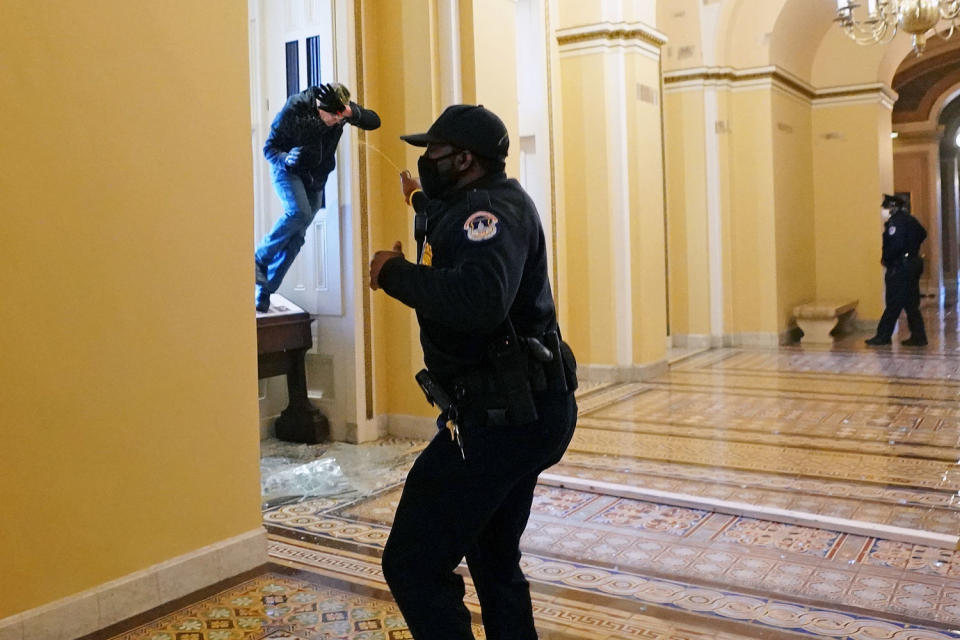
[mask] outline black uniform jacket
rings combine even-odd
[[[908,256],[919,260],[920,246],[927,236],[926,231],[919,221],[908,213],[899,211],[892,215],[885,225],[885,230],[883,235],[882,256],[881,262],[885,267],[892,268],[900,267]]]
[[[328,175],[334,169],[336,148],[343,131],[343,123],[347,122],[362,129],[369,130],[377,129],[380,125],[380,118],[375,111],[361,107],[350,101],[351,117],[331,126],[324,124],[317,112],[316,101],[319,90],[315,85],[306,90],[289,97],[285,105],[275,118],[263,150],[265,158],[275,167],[282,167],[287,154],[294,147],[303,147],[298,165],[293,172],[303,180],[306,187],[318,191],[322,189]]]
[[[504,320],[509,313],[517,334],[523,336],[538,336],[557,328],[555,309],[547,274],[547,256],[544,236],[535,205],[516,180],[507,178],[503,172],[486,176],[441,198],[427,201],[428,229],[426,255],[431,264],[415,264],[399,257],[385,262],[379,275],[379,283],[386,293],[416,310],[426,366],[442,380],[482,367],[484,351],[491,337],[506,331]]]

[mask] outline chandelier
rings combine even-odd
[[[834,20],[840,24],[847,36],[862,45],[891,42],[899,28],[912,35],[914,49],[918,56],[923,53],[930,30],[937,28],[938,23],[944,20],[947,24],[937,34],[948,40],[960,25],[960,0],[866,0],[866,11],[857,11],[860,17],[855,17],[855,10],[862,5],[852,0],[837,0],[837,18]]]

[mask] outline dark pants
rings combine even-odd
[[[485,424],[485,413],[474,412],[461,416],[460,430],[466,457],[465,462],[446,429],[441,429],[416,461],[407,478],[382,560],[383,573],[415,640],[472,640],[470,614],[463,603],[464,582],[454,570],[465,556],[480,601],[484,626],[488,640],[536,640],[529,586],[520,569],[519,542],[529,516],[538,475],[543,470],[559,461],[572,438],[577,412],[573,393],[537,395],[538,421],[520,426],[492,426]]]
[[[878,324],[876,335],[881,338],[890,340],[902,310],[906,310],[908,324],[912,338],[926,340],[926,335],[923,319],[919,309],[920,301],[919,281],[922,270],[922,264],[918,260],[916,264],[906,264],[894,267],[888,267],[885,276],[885,310]]]

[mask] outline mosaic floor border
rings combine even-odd
[[[944,630],[858,616],[827,609],[811,608],[771,599],[751,597],[709,589],[695,588],[670,581],[631,575],[582,564],[556,561],[525,554],[521,564],[535,591],[541,582],[578,592],[614,597],[618,600],[628,600],[646,607],[665,608],[702,618],[699,624],[686,620],[692,626],[709,626],[714,619],[757,627],[754,633],[745,633],[746,637],[762,637],[763,630],[780,631],[801,637],[848,639],[887,638],[894,640],[955,640],[955,636]],[[372,575],[382,580],[377,562],[330,552],[273,539],[268,550],[274,558],[341,575],[359,574],[368,580]],[[609,616],[594,614],[593,620],[602,624],[605,632],[617,622]],[[547,612],[541,605],[535,611],[539,621]],[[466,600],[472,604],[476,603],[475,593],[471,588]]]
[[[717,370],[725,372],[759,372],[780,374],[784,373],[805,377],[815,376],[848,381],[874,381],[878,379],[904,381],[922,385],[946,385],[956,387],[960,386],[960,363],[956,357],[933,354],[878,353],[872,356],[862,353],[840,352],[809,352],[786,350],[753,351],[742,349],[723,349],[678,363],[674,370]]]
[[[700,467],[677,469],[680,465],[638,460],[619,460],[602,467],[595,459],[585,464],[572,459],[563,461],[541,475],[541,485],[581,487],[593,483],[602,483],[594,491],[627,497],[636,496],[638,492],[659,495],[661,500],[668,500],[667,495],[683,496],[684,506],[694,499],[701,506],[715,505],[719,500],[748,505],[756,512],[769,512],[768,519],[779,520],[775,513],[782,510],[804,515],[811,523],[828,518],[840,518],[852,521],[863,529],[876,525],[899,528],[917,533],[918,538],[930,533],[956,537],[960,531],[960,511],[955,494],[941,493],[934,495],[874,486],[833,486],[843,484],[809,480],[801,483],[794,479],[751,472],[732,472],[720,473]],[[934,506],[932,498],[939,498],[941,506]],[[951,549],[955,544],[944,543]]]
[[[593,428],[576,430],[570,446],[571,451],[652,459],[664,461],[767,472],[798,476],[808,476],[948,491],[960,491],[960,468],[940,462],[913,458],[837,452],[820,452],[816,455],[804,455],[805,451],[785,446],[706,440],[666,435],[644,435]]]
[[[748,594],[771,593],[802,596],[818,607],[833,601],[852,608],[862,607],[885,616],[902,616],[906,622],[941,620],[945,623],[960,623],[960,588],[946,588],[947,570],[960,573],[960,553],[948,552],[947,557],[919,545],[891,544],[879,555],[890,562],[866,560],[865,551],[877,543],[873,539],[757,521],[718,514],[695,513],[692,509],[674,509],[630,500],[650,515],[631,507],[610,519],[605,514],[618,502],[615,498],[573,491],[558,491],[545,502],[538,498],[523,543],[524,553],[550,556],[551,561],[575,562],[585,560],[613,571],[619,570],[688,582],[692,588],[734,588]],[[269,529],[275,537],[301,540],[323,545],[349,545],[365,554],[383,546],[399,494],[398,487],[365,500],[311,511],[309,503],[264,514]],[[735,522],[743,522],[743,533],[761,538],[731,538],[725,532]],[[672,523],[690,522],[701,542],[695,542]],[[818,557],[803,550],[807,544],[827,545]],[[910,568],[910,553],[918,553],[916,568]],[[771,533],[785,545],[763,541]],[[675,519],[686,513],[699,521]],[[591,510],[583,510],[585,501],[594,501]],[[707,514],[711,525],[700,522]]]
[[[647,384],[636,392],[603,407],[581,412],[580,418],[620,426],[622,430],[649,428],[659,425],[682,429],[719,429],[740,438],[756,438],[777,436],[798,438],[802,436],[815,439],[802,443],[811,448],[836,448],[829,440],[861,446],[882,445],[881,451],[955,460],[960,442],[960,407],[919,407],[914,403],[795,398],[784,394],[730,393],[725,391],[670,387]]]

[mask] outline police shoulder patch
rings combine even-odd
[[[888,234],[892,236],[893,235],[895,235],[896,231],[896,226],[892,225],[890,225],[888,229]]]
[[[492,213],[487,211],[477,211],[470,215],[465,222],[463,227],[466,234],[467,239],[476,242],[487,240],[495,236],[498,232],[499,219]]]

